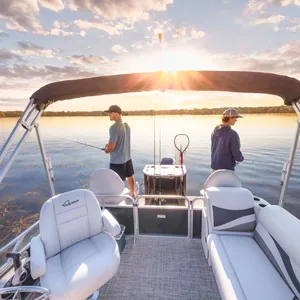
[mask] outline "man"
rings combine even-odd
[[[112,105],[106,112],[108,113],[110,120],[116,122],[109,128],[109,141],[105,147],[105,153],[110,154],[110,169],[116,172],[124,182],[126,178],[130,189],[130,195],[134,197],[134,176],[133,178],[134,171],[132,162],[131,158],[130,143],[130,128],[127,123],[122,121],[122,111],[120,107],[116,105]]]
[[[231,127],[236,123],[238,118],[242,118],[234,108],[229,108],[223,112],[222,119],[222,124],[217,126],[214,130],[211,136],[211,167],[213,171],[220,169],[226,169],[234,171],[236,164],[242,162],[244,158],[240,150],[240,142],[239,135]]]

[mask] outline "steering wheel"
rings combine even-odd
[[[50,291],[47,289],[42,287],[34,286],[16,286],[14,287],[0,288],[0,299],[7,299],[1,297],[4,295],[8,296],[13,297],[8,299],[14,300],[16,299],[18,300],[23,299],[21,294],[26,293],[37,294],[36,298],[33,299],[38,300],[46,300],[50,299],[51,295]]]

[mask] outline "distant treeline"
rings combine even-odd
[[[220,115],[227,108],[225,107],[221,108],[196,108],[192,109],[164,110],[158,110],[128,111],[124,111],[122,115],[135,116],[164,115]],[[295,113],[294,109],[290,106],[273,106],[271,107],[237,107],[239,113],[244,114],[255,114],[278,113]],[[44,111],[43,116],[53,117],[51,116],[105,116],[108,114],[102,111],[84,111],[86,112],[78,111],[60,111],[62,112]],[[22,113],[21,111],[0,111],[0,118],[7,117],[20,117]]]

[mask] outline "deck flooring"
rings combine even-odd
[[[126,236],[126,246],[121,256],[121,261],[119,269],[116,275],[106,285],[101,288],[99,300],[178,300],[220,300],[219,294],[212,270],[208,264],[203,251],[200,240],[188,240],[187,238],[167,237],[156,237],[140,236],[137,240],[136,245],[133,245],[133,238]]]

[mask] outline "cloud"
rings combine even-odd
[[[300,6],[300,0],[249,0],[246,7],[245,12],[248,14],[261,12],[265,9],[272,5],[275,6],[279,6],[283,7],[284,6],[293,5]]]
[[[119,44],[115,45],[112,47],[112,52],[118,53],[119,54],[128,52],[128,50],[124,47],[121,45],[117,45]]]
[[[247,5],[245,10],[245,14],[253,14],[258,12],[262,10],[266,6],[266,2],[264,1],[253,0],[249,0],[248,4]]]
[[[272,51],[260,52],[255,52],[251,54],[217,54],[210,57],[211,60],[217,65],[218,69],[241,70],[250,71],[269,72],[287,75],[299,78],[300,80],[300,40],[294,42],[285,44],[276,50]]]
[[[0,19],[3,19],[5,25],[7,29],[13,30],[21,32],[27,32],[28,30],[35,34],[47,36],[48,35],[72,36],[74,33],[67,32],[60,28],[60,26],[54,26],[54,28],[47,32],[42,26],[39,21],[40,11],[39,4],[44,7],[52,10],[56,12],[60,11],[64,9],[64,5],[62,0],[21,0],[23,1],[15,0],[0,0]]]
[[[114,22],[112,22],[100,21],[99,19],[87,20],[86,20],[79,19],[74,21],[74,24],[82,30],[88,30],[95,29],[103,31],[109,34],[110,35],[121,35],[123,30],[128,30],[133,28],[121,22],[112,23]]]
[[[22,57],[17,53],[15,53],[12,51],[7,50],[3,49],[0,49],[0,65],[6,62],[7,61],[12,60],[23,61]],[[3,67],[2,65],[1,67]]]
[[[200,30],[195,29],[191,29],[191,39],[198,39],[203,37],[207,34],[206,33]]]
[[[269,0],[269,3],[275,5],[284,6],[293,5],[300,6],[300,0]]]
[[[59,51],[56,49],[45,49],[45,48],[30,42],[18,42],[18,47],[19,45],[20,50],[14,51],[15,53],[27,56],[43,56],[48,58],[52,58],[56,56],[56,55]]]
[[[278,24],[284,20],[285,20],[285,17],[281,15],[272,15],[268,17],[263,17],[257,18],[254,20],[253,21],[253,25],[268,24]]]
[[[285,46],[280,47],[278,51],[281,55],[285,55],[288,59],[298,59],[300,62],[300,40],[294,42],[283,45]]]
[[[171,36],[176,39],[177,38],[185,37],[186,35],[187,28],[185,26],[183,27],[178,28],[174,31],[176,32]]]
[[[25,80],[30,80],[35,78],[42,79],[46,81],[50,81],[65,80],[66,78],[71,79],[81,78],[86,77],[91,77],[97,75],[96,73],[85,70],[79,67],[73,67],[69,66],[61,67],[47,65],[43,67],[30,66],[22,64],[16,64],[9,67],[4,67],[0,68],[0,80],[2,76],[4,79]]]
[[[244,11],[244,19],[239,23],[247,23],[253,26],[265,24],[278,24],[284,21],[292,23],[294,19],[291,19],[286,16],[278,14],[274,14],[270,15],[267,11],[272,6],[286,6],[294,4],[300,6],[300,0],[266,0],[262,1],[258,0],[249,0],[249,1]],[[286,29],[288,31],[294,31],[294,32],[298,29],[295,25],[293,26],[287,26]],[[274,29],[276,32],[282,28],[275,26]]]
[[[69,58],[69,62],[72,64],[80,65],[91,64],[96,64],[101,63],[101,64],[110,62],[109,61],[109,59],[104,56],[97,56],[91,55],[87,56],[81,55],[74,55],[70,57]]]
[[[39,0],[40,5],[53,11],[58,12],[64,9],[64,4],[62,0]]]
[[[159,42],[157,37],[155,36],[153,36],[148,39],[143,40],[135,42],[130,46],[134,49],[139,50],[143,49],[147,47],[153,47],[153,46],[158,44]]]
[[[192,28],[182,27],[180,28],[175,30],[175,34],[172,35],[172,38],[175,39],[179,39],[185,41],[196,39],[199,39],[205,36],[206,34],[206,33],[202,31],[195,28]]]
[[[64,37],[68,36],[72,36],[75,34],[72,32],[68,32],[63,30],[59,28],[52,28],[49,32],[45,32],[43,35],[47,35],[60,36],[64,36]]]
[[[133,49],[140,50],[144,48],[145,46],[145,42],[141,41],[139,41],[131,45],[131,46]]]
[[[44,31],[38,20],[37,17],[39,14],[39,9],[37,0],[21,0],[23,1],[15,0],[0,0],[0,19],[4,20],[6,28],[22,32],[26,32],[28,28],[34,33],[39,34]]]
[[[279,27],[275,28],[278,29],[275,31],[284,30],[290,32],[298,32],[296,31],[300,30],[300,18],[293,18],[289,19],[289,21],[291,25],[288,25],[284,27]]]
[[[173,3],[173,0],[142,0],[144,1],[136,0],[121,0],[123,1],[116,0],[104,1],[84,0],[86,1],[78,0],[69,0],[69,9],[76,11],[89,11],[96,15],[101,16],[108,20],[116,20],[122,18],[130,18],[134,20],[146,19],[150,18],[149,17],[148,11],[166,11],[168,5]]]
[[[178,27],[170,20],[165,20],[160,22],[156,21],[146,27],[146,28],[149,33],[150,34],[145,36],[144,40],[136,41],[130,45],[133,49],[140,50],[149,47],[155,46],[159,44],[158,33],[163,33],[163,40],[162,38],[164,48],[168,46],[177,42],[186,42],[192,40],[199,39],[203,38],[206,34],[205,32],[193,26],[191,27],[184,26]]]

